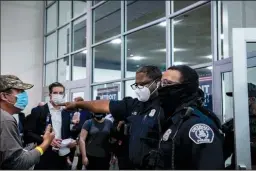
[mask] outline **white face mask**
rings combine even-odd
[[[53,103],[57,105],[65,102],[64,96],[59,94],[52,94],[52,101],[55,102]]]
[[[150,91],[148,87],[144,87],[141,89],[137,88],[134,90],[136,94],[139,101],[145,102],[149,100],[150,96]]]
[[[145,86],[142,88],[137,88],[134,90],[136,94],[139,101],[144,102],[148,101],[151,95],[152,94],[158,89],[158,85],[157,83],[157,87],[151,94],[149,88]],[[148,87],[152,86],[155,81],[154,82]]]

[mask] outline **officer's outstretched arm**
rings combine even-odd
[[[192,168],[190,169],[201,170],[215,170],[224,169],[223,148],[223,144],[221,135],[219,131],[214,127],[210,126],[207,124],[203,122],[199,121],[193,121],[187,124],[186,125],[185,131],[183,134],[185,142],[184,143],[188,145],[188,146],[191,151]]]
[[[68,102],[61,104],[58,105],[61,106],[65,106],[67,111],[68,110],[81,109],[85,109],[90,111],[94,113],[110,113],[109,105],[110,101],[108,100],[97,100],[95,101],[82,101],[72,102]]]

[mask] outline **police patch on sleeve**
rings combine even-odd
[[[214,133],[212,129],[212,127],[211,129],[208,125],[204,124],[203,124],[199,123],[201,124],[196,124],[192,126],[189,132],[189,137],[193,142],[197,144],[212,143],[214,138]]]

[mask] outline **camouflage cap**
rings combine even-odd
[[[22,82],[19,78],[13,75],[0,75],[0,92],[2,92],[9,89],[13,89],[26,90],[32,88],[34,85]]]

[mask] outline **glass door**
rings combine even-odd
[[[74,99],[78,97],[82,97],[83,99],[87,99],[85,95],[86,93],[85,94],[86,90],[86,87],[82,87],[84,88],[78,88],[70,89],[70,93],[68,94],[70,94],[70,98],[69,101],[74,101]]]
[[[248,169],[255,168],[256,163],[255,152],[256,154],[255,147],[255,116],[256,105],[255,101],[256,93],[256,34],[256,28],[234,28],[233,31],[233,59],[232,63],[233,75],[233,90],[232,94],[234,99],[233,103],[234,105],[234,115],[235,137],[236,163],[237,169]]]

